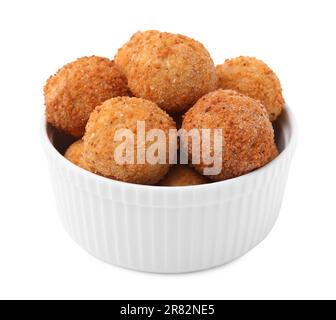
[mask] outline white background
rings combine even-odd
[[[173,298],[177,299],[304,298],[336,298],[336,165],[335,140],[336,96],[335,1],[132,1],[8,1],[0,1],[0,139],[1,143],[0,204],[0,298],[55,298],[122,299]],[[185,275],[151,275],[124,270],[103,263],[88,255],[67,236],[58,219],[48,174],[46,160],[40,146],[39,127],[44,110],[42,88],[47,78],[65,63],[84,55],[97,55],[113,57],[117,50],[136,30],[156,29],[185,34],[202,41],[211,53],[216,63],[221,63],[227,58],[242,55],[256,56],[269,64],[276,72],[282,82],[285,98],[294,111],[299,123],[300,137],[297,152],[293,163],[279,220],[268,238],[244,257],[226,266],[204,272]]]

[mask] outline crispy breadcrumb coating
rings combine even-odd
[[[147,99],[156,103],[170,114],[184,112],[205,94],[217,89],[217,78],[214,64],[208,52],[203,45],[195,40],[182,35],[167,33],[156,31],[137,32],[118,52],[115,58],[117,64],[127,76],[129,88],[135,96]]]
[[[168,173],[158,184],[160,186],[181,186],[198,185],[208,183],[212,182],[209,179],[202,175],[201,175],[187,165],[175,165],[170,169]]]
[[[226,60],[224,64],[216,66],[216,69],[219,85],[222,89],[230,89],[235,90],[250,97],[261,101],[267,109],[270,120],[273,121],[280,115],[285,105],[284,99],[282,95],[282,90],[280,82],[275,73],[263,62],[255,58],[242,56],[240,57]]]
[[[127,75],[129,68],[130,63],[132,63],[135,55],[139,50],[143,43],[147,41],[152,38],[156,37],[161,32],[154,30],[150,30],[143,32],[137,32],[131,36],[130,40],[123,45],[118,51],[114,59],[115,62],[124,73],[126,75]]]
[[[222,153],[222,169],[219,175],[208,177],[214,180],[219,181],[239,176],[263,166],[271,160],[275,145],[273,128],[266,111],[265,107],[258,101],[251,98],[230,90],[222,90],[220,89],[203,97],[185,114],[182,126],[184,130],[199,129],[222,129],[222,138],[223,142]],[[206,166],[201,160],[201,164],[193,164],[197,171],[203,174],[203,170]],[[213,155],[214,148],[213,137],[211,134],[210,145],[210,149]],[[189,143],[188,148],[190,159],[192,155],[191,143]]]
[[[115,141],[116,132],[120,129],[129,129],[137,138],[137,121],[145,121],[145,133],[152,129],[161,129],[165,133],[166,143],[168,147],[169,129],[176,129],[176,125],[171,117],[154,103],[143,99],[126,97],[117,97],[106,101],[100,106],[95,109],[92,113],[86,127],[86,132],[84,136],[84,159],[93,169],[97,173],[114,179],[132,183],[145,184],[155,184],[166,175],[170,167],[167,160],[165,164],[150,164],[147,160],[142,164],[137,161],[137,154],[136,143],[134,147],[134,163],[127,163],[121,164],[116,161],[115,154],[116,149],[123,142]],[[145,147],[146,152],[154,142],[148,140]],[[166,159],[169,159],[169,147],[166,148]]]
[[[93,56],[81,58],[64,66],[53,76],[49,78],[44,88],[47,121],[64,132],[80,138],[84,135],[85,126],[90,114],[96,106],[108,99],[118,96],[124,96],[129,94],[126,79],[114,62],[106,58]]]
[[[84,144],[82,138],[81,140],[78,140],[69,146],[64,155],[65,158],[70,161],[74,164],[88,171],[91,171],[88,165],[83,158],[83,156]]]

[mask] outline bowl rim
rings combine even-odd
[[[286,104],[283,113],[286,113],[288,117],[288,122],[291,128],[291,133],[287,145],[276,158],[264,166],[253,171],[237,177],[221,181],[216,181],[204,184],[187,186],[169,186],[147,185],[138,184],[116,180],[104,177],[88,171],[79,167],[68,160],[58,151],[50,140],[48,134],[48,125],[45,114],[42,118],[41,125],[40,124],[42,146],[45,152],[52,155],[56,160],[61,162],[68,167],[69,170],[74,170],[78,174],[86,176],[87,178],[94,179],[99,182],[116,186],[125,187],[140,190],[140,189],[145,190],[152,191],[152,190],[165,192],[169,191],[178,190],[185,191],[195,189],[201,191],[201,189],[217,188],[222,185],[228,187],[235,184],[241,183],[252,177],[264,174],[268,170],[269,170],[284,158],[296,145],[298,133],[297,121],[290,107]]]

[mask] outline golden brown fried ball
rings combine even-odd
[[[44,88],[46,114],[48,122],[63,131],[76,137],[82,137],[84,133],[85,127],[90,114],[96,106],[113,97],[128,95],[127,80],[113,61],[106,58],[92,56],[90,57],[84,57],[66,65],[48,80]]]
[[[117,64],[127,76],[129,88],[135,96],[147,99],[156,103],[163,109],[170,113],[183,113],[200,98],[205,94],[217,88],[217,78],[214,64],[208,52],[202,44],[192,39],[185,36],[176,34],[164,33],[157,31],[137,32],[121,49],[120,49],[115,58]]]
[[[209,94],[201,98],[186,114],[183,121],[182,128],[186,130],[197,129],[222,129],[222,168],[220,174],[213,176],[208,176],[213,180],[224,180],[242,175],[263,166],[271,160],[275,145],[273,128],[266,111],[265,107],[258,101],[233,91],[220,89]],[[203,162],[201,157],[201,164],[193,164],[197,171],[203,174],[203,170],[206,166]],[[214,139],[212,133],[210,141],[210,150],[214,156]],[[191,143],[188,143],[188,151],[191,159],[192,151]]]
[[[100,106],[95,109],[92,113],[86,127],[86,132],[84,136],[84,159],[96,173],[118,180],[134,183],[143,184],[155,184],[166,175],[170,167],[168,163],[169,155],[169,148],[164,149],[167,161],[163,164],[152,164],[146,160],[142,164],[137,161],[137,121],[145,121],[145,133],[152,129],[161,129],[165,134],[165,140],[168,147],[169,129],[176,129],[176,125],[167,113],[158,107],[155,103],[140,98],[118,97],[106,101]],[[115,156],[116,150],[121,150],[121,143],[127,144],[134,152],[133,163],[121,163]],[[135,135],[134,140],[134,146],[128,138],[123,141],[116,141],[116,134],[119,129],[127,129]],[[147,152],[151,146],[155,149],[152,141],[147,141],[145,145],[145,152]],[[124,151],[121,156],[127,156]]]
[[[91,171],[88,165],[83,158],[83,154],[84,146],[83,140],[78,140],[69,146],[64,155],[64,157],[70,161],[74,164],[88,171]]]
[[[168,173],[158,184],[160,186],[183,186],[198,185],[203,184],[210,183],[210,180],[204,176],[198,173],[187,165],[180,165],[180,164],[172,167]]]
[[[261,101],[267,109],[270,120],[273,121],[280,115],[285,105],[284,99],[282,95],[282,90],[280,82],[275,73],[263,62],[255,58],[242,56],[237,58],[226,60],[224,64],[216,66],[216,69],[219,85],[223,89],[232,89]]]

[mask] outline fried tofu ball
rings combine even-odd
[[[171,117],[154,103],[140,98],[118,97],[106,101],[100,106],[95,109],[92,113],[86,127],[86,132],[84,136],[84,159],[96,173],[121,181],[142,184],[155,184],[164,177],[170,168],[169,161],[169,150],[168,146],[169,134],[169,129],[176,129],[176,125]],[[152,129],[158,129],[163,131],[166,147],[163,152],[167,160],[163,163],[155,163],[148,161],[147,154],[151,149],[155,149],[155,143],[158,143],[157,139],[150,140],[146,138],[143,148],[137,148],[138,135],[138,121],[143,121],[145,125],[145,136]],[[132,134],[130,138],[126,137],[121,141],[119,136],[120,130],[128,130],[128,134]],[[143,162],[138,161],[138,152],[142,149],[146,155],[143,159]],[[120,161],[120,157],[125,157],[124,161]],[[131,151],[127,157],[127,150]]]
[[[225,63],[216,67],[216,71],[220,88],[225,89],[232,89],[258,100],[266,107],[270,120],[273,121],[280,115],[285,105],[284,99],[282,95],[282,90],[280,82],[276,75],[264,62],[252,57],[242,57],[226,60]]]
[[[210,150],[212,155],[215,155],[214,148],[214,133],[213,129],[222,129],[222,162],[221,171],[218,175],[208,176],[213,180],[218,181],[233,178],[247,173],[263,166],[271,160],[275,145],[273,128],[266,111],[265,107],[258,101],[231,90],[225,90],[219,89],[203,97],[185,114],[182,126],[182,128],[188,131],[194,129],[198,130],[203,129],[210,129],[212,133],[210,139]],[[210,166],[204,163],[202,154],[200,164],[191,164],[202,174],[204,173],[203,169]],[[191,143],[188,143],[188,149],[189,157],[192,158],[193,149]]]
[[[116,63],[126,75],[128,80],[128,85],[134,96],[150,100],[171,114],[184,112],[191,106],[201,97],[207,93],[217,89],[217,78],[214,64],[208,52],[203,45],[195,40],[182,35],[167,33],[156,31],[137,32],[118,52],[115,58]]]
[[[83,140],[78,140],[69,146],[64,155],[65,158],[70,161],[74,164],[88,171],[91,171],[88,165],[83,158],[83,154],[84,146]]]
[[[174,165],[170,170],[166,176],[157,184],[160,186],[183,186],[198,185],[203,184],[210,183],[210,180],[204,176],[199,174],[199,173],[194,170],[187,165]]]
[[[124,96],[129,94],[126,79],[114,62],[106,58],[93,56],[81,58],[64,66],[53,76],[49,78],[44,88],[47,121],[57,128],[64,132],[80,138],[84,135],[85,126],[88,120],[90,114],[95,108],[106,100],[118,96]]]

